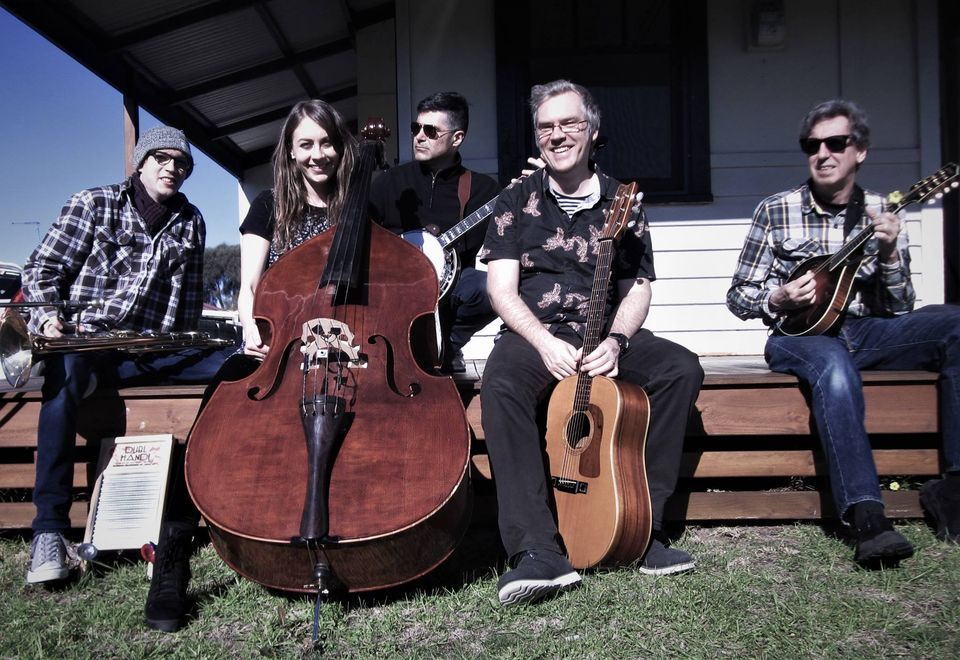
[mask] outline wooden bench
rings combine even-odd
[[[768,371],[759,357],[740,358],[701,358],[707,375],[686,440],[678,491],[668,504],[668,518],[687,521],[815,519],[834,515],[807,401],[795,378]],[[917,482],[939,473],[939,432],[936,374],[927,372],[864,372],[867,427],[874,441],[876,462],[881,476]],[[182,441],[193,422],[203,388],[199,386],[129,388],[117,394],[95,394],[84,407],[79,424],[78,453],[74,484],[80,494],[92,483],[92,467],[99,438],[169,432]],[[28,528],[34,512],[29,496],[33,478],[37,418],[40,405],[40,392],[5,392],[0,395],[0,528]],[[475,479],[490,479],[480,420],[479,380],[483,362],[469,364],[469,373],[457,378],[471,427],[476,435],[473,460]],[[916,489],[883,492],[889,513],[896,517],[921,517]],[[87,506],[81,497],[70,512],[74,526],[84,526]]]

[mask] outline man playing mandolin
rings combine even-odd
[[[598,169],[591,160],[600,125],[600,110],[588,90],[566,79],[533,87],[530,101],[536,138],[545,168],[512,185],[500,196],[479,258],[488,264],[488,294],[505,325],[484,368],[482,390],[482,421],[497,490],[500,532],[510,568],[498,581],[499,601],[505,605],[533,601],[579,584],[580,577],[564,553],[551,505],[550,483],[545,472],[537,408],[554,383],[579,371],[641,385],[648,394],[651,414],[646,452],[654,537],[641,562],[641,571],[652,574],[677,573],[694,567],[690,554],[665,546],[662,525],[664,503],[675,487],[687,422],[704,375],[695,354],[642,328],[649,307],[654,276],[652,245],[643,213],[632,227],[626,229],[613,255],[613,285],[598,294],[609,302],[602,337],[596,349],[582,356],[587,309],[598,261],[598,239],[618,183]]]
[[[411,124],[412,145],[415,161],[393,168],[377,177],[372,184],[370,199],[373,219],[397,234],[425,230],[435,235],[445,232],[495,197],[499,191],[497,183],[488,176],[467,170],[461,163],[459,149],[466,135],[469,122],[468,103],[462,95],[452,92],[443,92],[426,97],[417,104],[417,121]],[[462,270],[449,296],[440,302],[440,317],[444,342],[444,371],[464,371],[462,348],[475,333],[496,318],[485,293],[486,274],[473,266],[486,228],[486,221],[481,221],[446,249],[456,250]]]
[[[870,441],[864,426],[864,402],[859,369],[920,369],[940,371],[941,424],[946,477],[924,485],[920,501],[936,522],[940,539],[960,542],[960,307],[933,304],[912,312],[915,294],[911,281],[908,242],[899,217],[890,211],[889,201],[856,185],[857,171],[868,155],[869,129],[866,113],[853,102],[835,99],[815,106],[801,122],[800,145],[807,158],[811,178],[801,186],[766,198],[756,209],[727,298],[727,307],[741,319],[759,318],[774,329],[766,343],[765,357],[772,370],[796,375],[809,388],[815,422],[824,449],[836,509],[856,537],[855,561],[866,567],[893,565],[913,554],[913,548],[885,516]],[[829,269],[798,264],[805,259],[834,252],[862,236],[867,237],[860,252],[854,253],[850,274],[852,284],[845,316],[840,301],[836,319],[831,319],[830,298],[845,287],[831,280]],[[826,309],[805,328],[791,321],[819,307]]]

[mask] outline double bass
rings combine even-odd
[[[364,591],[397,585],[424,575],[450,555],[468,526],[471,501],[469,482],[469,430],[460,397],[451,378],[435,376],[423,369],[436,347],[430,347],[438,285],[433,267],[416,248],[367,219],[367,202],[371,175],[382,149],[383,127],[367,126],[339,224],[288,252],[263,274],[255,293],[253,312],[270,352],[251,376],[219,385],[195,422],[188,441],[185,468],[188,488],[208,527],[212,543],[225,562],[242,575],[268,587],[291,592]]]

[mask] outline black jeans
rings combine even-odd
[[[557,526],[550,505],[542,431],[538,422],[537,410],[556,382],[546,368],[536,350],[520,336],[508,331],[498,338],[484,369],[481,388],[482,422],[497,491],[501,540],[509,558],[525,550],[542,549],[559,550]],[[618,379],[641,385],[649,397],[651,413],[645,456],[655,530],[661,528],[664,505],[676,486],[687,423],[702,384],[704,374],[696,355],[685,348],[642,329],[630,341],[630,348],[620,356]],[[563,328],[557,336],[579,347],[580,338]]]
[[[444,337],[449,339],[449,349],[453,351],[460,350],[471,338],[476,333],[497,318],[486,292],[486,272],[467,267],[463,269],[456,285],[451,292],[447,304],[441,306],[441,322]]]

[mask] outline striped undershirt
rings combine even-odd
[[[551,189],[552,193],[556,199],[560,207],[568,216],[572,218],[574,214],[583,209],[592,206],[595,200],[591,199],[595,196],[592,193],[584,196],[568,196]]]

